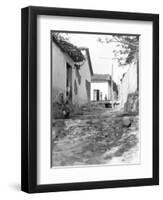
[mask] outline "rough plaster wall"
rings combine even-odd
[[[122,81],[121,86],[121,105],[124,106],[124,105],[127,100],[127,98],[128,94],[133,93],[137,90],[137,66],[136,64],[132,64],[129,68]]]
[[[76,75],[76,68],[74,67],[74,63],[72,59],[61,51],[59,47],[54,43],[52,43],[52,95],[53,101],[57,95],[61,92],[64,92],[62,93],[66,94],[66,63],[68,63],[72,68],[72,102],[75,104],[81,104],[89,102],[86,89],[85,80],[91,81],[91,76],[88,63],[87,59],[83,66],[82,65],[79,71],[79,72],[81,76],[81,82],[79,85],[78,80],[78,79]],[[75,80],[76,80],[77,86],[77,94],[75,94],[74,85]]]
[[[74,90],[73,82],[74,78],[74,71],[73,73],[74,67],[74,63],[67,55],[62,52],[58,46],[54,43],[52,43],[52,93],[53,99],[55,98],[58,93],[63,92],[66,96],[66,63],[68,63],[72,68],[72,90]]]
[[[52,43],[52,96],[54,100],[59,92],[64,92],[65,94],[66,88],[66,61],[64,56],[63,55],[62,51],[57,47],[55,43]]]
[[[75,80],[76,78],[77,88],[78,86],[78,91],[77,95],[74,95],[74,103],[78,104],[82,104],[90,102],[89,101],[87,94],[86,87],[86,83],[85,85],[86,80],[90,82],[91,82],[91,73],[90,73],[88,61],[86,60],[84,64],[84,65],[81,66],[79,72],[81,76],[81,82],[79,85],[78,80],[78,79],[76,75],[76,71],[75,71],[76,69],[73,70],[74,78]]]

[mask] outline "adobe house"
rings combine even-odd
[[[91,100],[94,101],[101,101],[112,100],[111,93],[111,76],[108,74],[95,74],[92,76],[91,83]],[[113,99],[116,100],[118,96],[118,89],[116,84],[113,80]]]
[[[72,104],[77,104],[79,105],[87,103],[90,101],[91,83],[91,77],[93,73],[90,56],[88,48],[79,48],[67,41],[60,39],[59,39],[53,35],[52,38],[52,61],[51,59],[52,65],[52,99],[54,103],[56,99],[59,94],[62,93],[64,94],[64,97],[68,98],[71,103],[72,101]]]

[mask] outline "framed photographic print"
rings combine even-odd
[[[104,11],[41,7],[30,6],[22,9],[22,60],[21,64],[22,68],[22,153],[21,175],[22,179],[22,190],[29,193],[74,190],[153,185],[159,185],[159,16],[155,14],[133,13]]]

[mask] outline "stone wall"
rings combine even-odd
[[[127,100],[125,104],[124,105],[124,111],[131,114],[138,114],[139,112],[139,96],[138,92],[134,92],[136,93],[132,93],[128,94]]]

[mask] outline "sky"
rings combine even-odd
[[[91,60],[93,71],[94,73],[103,74],[108,74],[112,75],[113,74],[113,79],[118,85],[120,78],[121,80],[122,75],[126,70],[128,68],[119,67],[116,60],[115,59],[113,51],[116,47],[116,43],[109,43],[109,44],[97,42],[99,37],[103,39],[107,36],[107,38],[111,38],[111,35],[104,35],[90,34],[68,33],[69,41],[73,44],[79,47],[85,47],[89,48],[89,49]],[[113,73],[112,73],[112,69],[113,69]]]

